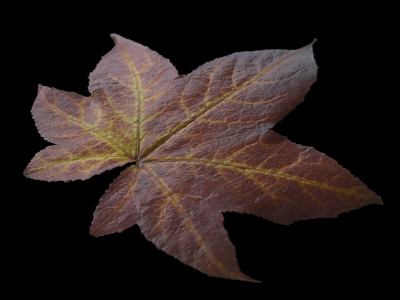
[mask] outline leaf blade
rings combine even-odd
[[[317,67],[312,52],[312,43],[297,50],[285,50],[242,52],[235,53],[212,61],[200,67],[177,82],[177,94],[172,101],[179,102],[180,110],[186,112],[175,116],[174,120],[183,120],[168,133],[159,139],[145,151],[143,157],[147,156],[158,148],[164,147],[168,140],[180,134],[190,126],[194,127],[203,122],[214,122],[229,123],[227,119],[236,120],[237,124],[250,123],[263,123],[266,128],[270,128],[298,104],[303,100],[304,96],[316,78]],[[237,109],[228,108],[235,102],[243,101]],[[214,75],[219,68],[223,69],[223,74]],[[253,70],[249,72],[248,68],[249,64],[254,64]],[[257,99],[259,104],[255,112],[253,108]],[[276,103],[272,102],[277,99],[281,100]],[[281,83],[287,79],[289,82]],[[256,120],[253,119],[256,113]]]
[[[96,208],[90,229],[90,234],[96,237],[122,231],[136,224],[139,220],[138,210],[134,201],[132,201],[132,195],[138,192],[137,188],[140,181],[140,173],[137,165],[131,165],[121,172],[121,173],[113,182],[107,190],[105,194],[101,197],[100,202]]]
[[[141,144],[145,137],[146,131],[151,131],[145,123],[146,119],[154,117],[158,112],[153,102],[164,96],[170,88],[174,78],[179,75],[173,65],[166,59],[157,53],[142,45],[124,38],[115,34],[111,35],[115,43],[114,48],[104,56],[95,69],[89,76],[89,90],[93,92],[101,90],[104,93],[119,107],[121,107],[121,111],[129,116],[130,122],[134,129],[132,133],[134,142],[133,149],[135,160],[139,160]]]
[[[93,176],[116,167],[124,165],[132,160],[127,158],[122,151],[114,151],[111,149],[105,153],[97,150],[104,150],[107,146],[105,143],[100,146],[98,142],[94,147],[93,142],[89,142],[82,145],[57,145],[49,146],[36,154],[24,171],[24,176],[33,179],[51,181],[62,181],[85,180]]]
[[[45,139],[56,144],[66,144],[71,143],[82,144],[86,141],[100,140],[116,151],[123,151],[127,157],[130,157],[129,140],[129,128],[121,121],[111,114],[107,114],[108,108],[103,94],[97,93],[90,97],[85,97],[74,93],[62,91],[54,88],[45,87],[40,85],[38,91],[37,97],[32,108],[32,114],[39,132]],[[125,141],[125,145],[122,145],[121,141]],[[116,129],[118,127],[123,130]]]
[[[312,43],[298,50],[267,50],[235,53],[207,63],[185,76],[180,76],[168,60],[146,47],[117,35],[112,35],[116,45],[101,60],[89,77],[89,97],[40,86],[32,111],[39,132],[46,139],[56,144],[41,151],[33,159],[24,172],[25,176],[48,181],[86,179],[116,166],[135,161],[117,177],[103,196],[95,212],[90,232],[94,237],[121,231],[138,224],[143,234],[158,247],[183,262],[211,276],[248,281],[255,281],[240,272],[235,256],[235,251],[223,226],[222,212],[229,211],[253,214],[283,224],[311,218],[334,217],[343,212],[374,203],[382,204],[381,198],[332,159],[312,148],[297,145],[273,132],[271,128],[301,101],[316,78],[317,67],[312,52]]]
[[[234,247],[230,242],[226,231],[223,227],[223,219],[221,213],[214,213],[207,204],[200,201],[192,202],[193,198],[185,199],[180,195],[171,194],[171,187],[167,186],[162,178],[158,177],[151,166],[128,167],[113,183],[102,198],[95,212],[90,231],[92,235],[97,236],[116,232],[120,232],[136,223],[140,227],[141,231],[149,241],[153,242],[158,248],[173,256],[184,263],[190,265],[206,274],[219,277],[254,282],[258,282],[241,273],[237,264]],[[204,218],[210,219],[206,222],[202,221]],[[214,242],[217,237],[218,243]]]
[[[233,211],[254,214],[281,224],[290,224],[296,221],[312,218],[336,217],[340,213],[352,210],[373,203],[382,204],[381,198],[371,191],[358,179],[332,159],[310,147],[300,146],[269,130],[259,140],[245,142],[245,136],[240,139],[236,136],[229,141],[243,146],[241,150],[230,149],[230,152],[218,151],[218,144],[213,144],[212,148],[219,154],[217,159],[214,153],[200,151],[191,153],[190,157],[182,153],[178,156],[171,156],[147,161],[148,164],[166,164],[159,176],[163,178],[168,178],[169,183],[178,182],[176,193],[182,193],[182,185],[188,195],[198,195],[216,202],[214,209],[222,211]],[[203,144],[204,148],[211,148],[212,140],[207,144]],[[199,185],[194,178],[200,178],[204,186]]]

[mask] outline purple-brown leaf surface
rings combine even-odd
[[[316,80],[317,67],[312,54],[312,43],[297,50],[269,50],[235,53],[206,63],[188,75],[180,76],[170,61],[144,46],[117,35],[112,35],[116,46],[103,57],[89,77],[90,97],[41,86],[32,109],[37,128],[43,137],[54,144],[37,153],[24,172],[27,177],[49,181],[84,180],[110,169],[130,163],[113,182],[101,199],[96,209],[90,231],[92,235],[97,236],[119,232],[137,224],[146,238],[170,255],[208,275],[236,280],[255,281],[241,272],[236,261],[235,250],[223,225],[223,212],[231,211],[252,214],[282,224],[313,218],[335,217],[341,213],[374,203],[382,203],[379,197],[334,160],[310,147],[298,145],[270,129],[299,103]]]

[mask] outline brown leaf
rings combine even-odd
[[[312,148],[295,144],[270,129],[301,101],[316,78],[317,67],[313,57],[311,44],[297,50],[270,50],[236,53],[208,62],[186,76],[180,76],[170,62],[146,47],[113,34],[116,45],[100,62],[90,76],[90,98],[41,86],[32,111],[39,133],[47,140],[56,144],[48,147],[37,154],[25,170],[25,176],[46,181],[85,179],[117,166],[132,163],[115,180],[103,196],[95,212],[90,231],[92,235],[99,236],[122,231],[138,223],[143,234],[159,248],[183,262],[211,276],[248,281],[256,281],[241,273],[237,263],[234,249],[223,226],[223,212],[230,211],[253,214],[281,224],[289,224],[299,220],[331,217],[373,203],[382,203],[380,198],[335,161]]]

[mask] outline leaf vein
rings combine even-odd
[[[198,241],[198,245],[203,249],[210,260],[210,262],[214,265],[220,270],[225,273],[234,276],[234,274],[225,268],[221,262],[214,256],[212,252],[205,243],[203,238],[198,231],[194,228],[193,224],[190,219],[186,217],[185,211],[181,204],[179,200],[175,199],[174,195],[164,183],[151,171],[147,167],[141,166],[156,182],[166,193],[171,200],[169,200],[177,210],[182,217],[186,227],[195,237]]]
[[[175,134],[184,128],[191,124],[200,117],[206,113],[225,100],[229,98],[236,93],[242,90],[260,78],[291,57],[303,49],[301,48],[288,55],[281,59],[277,62],[266,68],[259,74],[251,78],[238,87],[235,88],[221,97],[221,98],[216,100],[211,104],[198,112],[185,122],[184,122],[179,125],[168,134],[153,147],[142,159],[146,157],[162,145],[168,140]]]
[[[136,91],[137,97],[137,118],[136,135],[137,141],[136,146],[136,160],[140,159],[139,158],[140,148],[140,138],[141,126],[140,122],[141,110],[141,106],[143,102],[142,96],[143,92],[141,86],[141,82],[139,76],[139,75],[130,57],[125,50],[123,46],[121,46],[121,51],[122,51],[125,58],[125,60],[131,73],[131,76],[134,82],[133,88],[131,89]]]
[[[85,129],[99,138],[104,140],[108,144],[114,148],[116,147],[124,153],[130,158],[130,156],[128,152],[118,144],[112,140],[112,138],[105,135],[99,130],[92,126],[81,120],[78,120],[69,115],[65,113],[54,105],[47,101],[46,97],[44,97],[44,101],[50,108],[52,110],[57,114]]]
[[[258,168],[253,167],[241,164],[231,163],[228,164],[221,161],[212,161],[189,159],[191,160],[177,159],[165,159],[161,160],[150,160],[143,162],[148,164],[153,163],[167,163],[176,162],[181,163],[200,164],[209,165],[213,166],[217,168],[230,168],[235,169],[240,171],[245,170],[269,175],[280,178],[292,180],[297,182],[306,184],[320,188],[358,197],[361,197],[361,195],[351,189],[345,189],[331,186],[327,184],[307,179],[297,176],[284,173],[280,171],[276,172],[268,169]]]

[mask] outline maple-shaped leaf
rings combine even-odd
[[[252,214],[282,224],[313,218],[335,217],[339,214],[373,203],[381,203],[381,199],[358,179],[332,159],[312,148],[295,144],[270,129],[302,100],[316,78],[317,67],[313,57],[311,44],[297,50],[268,50],[236,53],[208,62],[186,76],[180,76],[168,60],[146,47],[117,35],[112,35],[116,46],[103,57],[89,77],[90,97],[41,86],[31,112],[42,137],[55,144],[37,153],[24,172],[27,177],[50,181],[84,180],[109,169],[131,163],[114,181],[101,199],[96,209],[90,231],[92,235],[97,236],[120,232],[138,223],[143,234],[159,248],[186,264],[211,276],[248,281],[255,281],[239,271],[234,248],[223,225],[223,212],[229,211]]]

